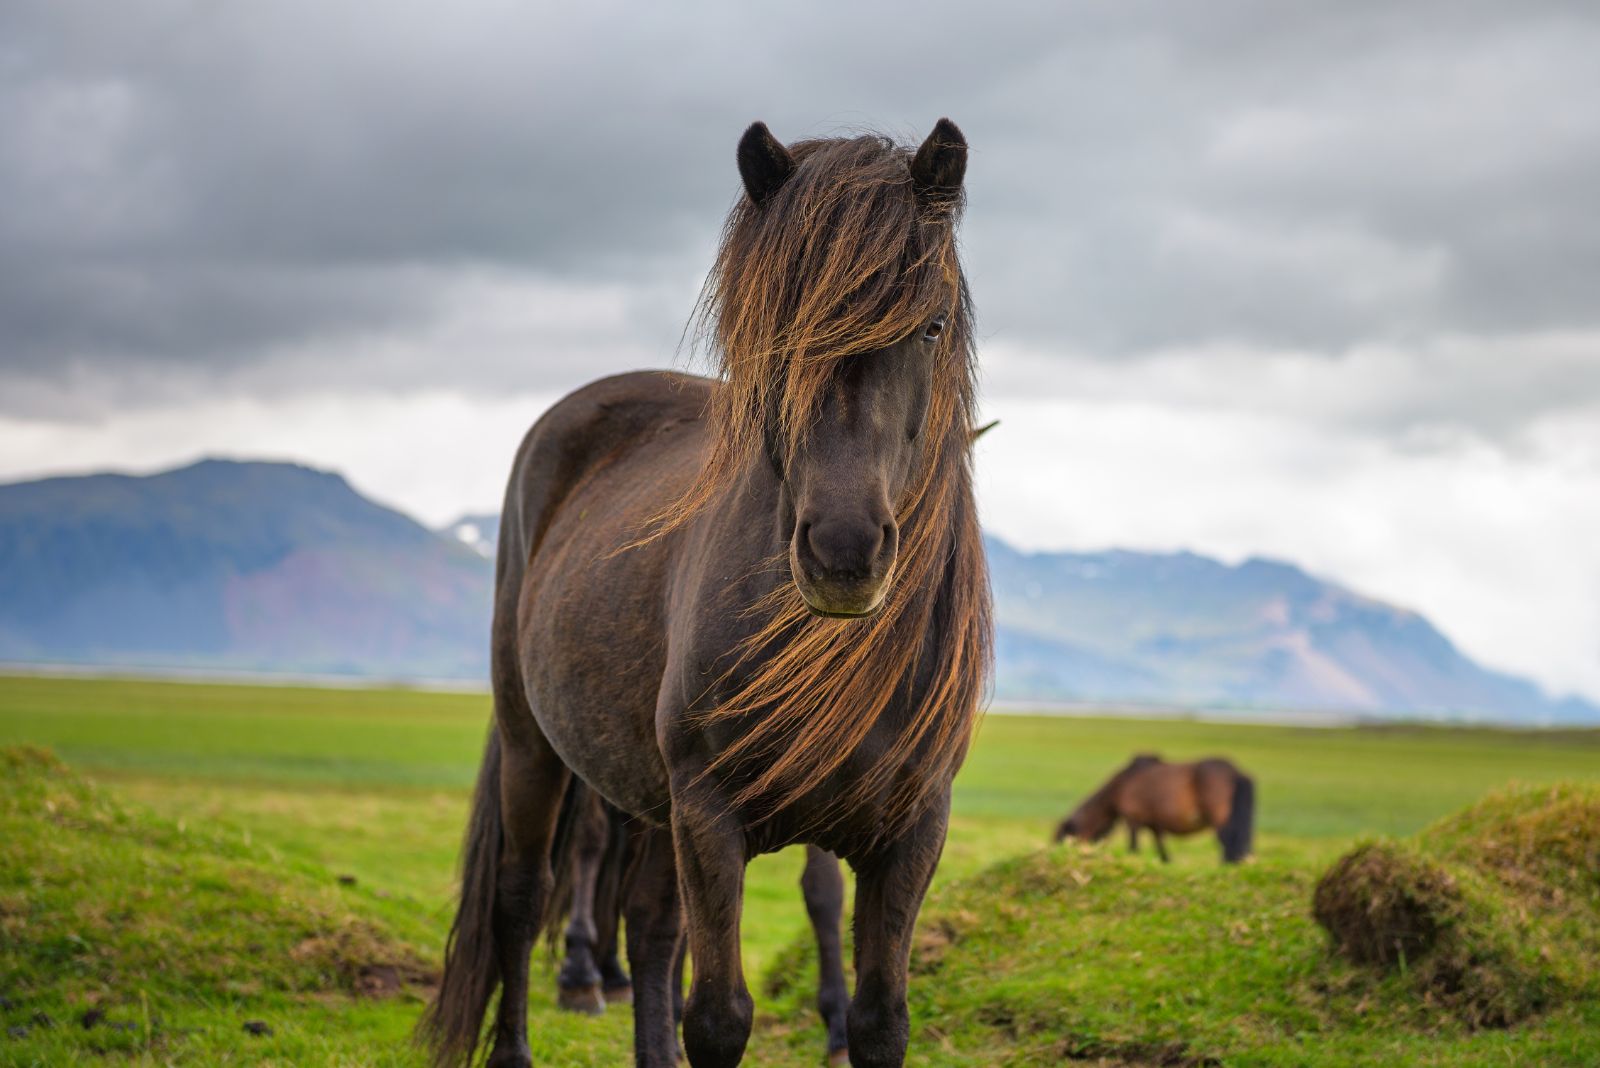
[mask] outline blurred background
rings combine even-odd
[[[180,880],[143,882],[147,928],[95,903],[139,898],[106,872],[161,869],[148,854],[60,853],[40,831],[72,791],[16,756],[0,992],[28,1063],[65,1063],[83,1050],[35,1021],[102,1006],[144,1026],[93,1040],[202,1064],[234,1048],[240,1016],[265,1020],[287,1063],[374,1063],[373,1050],[399,1049],[417,1006],[318,1001],[325,989],[359,995],[375,961],[424,986],[443,938],[455,845],[485,723],[488,608],[500,496],[519,437],[551,402],[594,377],[639,367],[705,368],[684,331],[738,185],[733,145],[755,118],[786,141],[874,129],[914,144],[948,115],[972,144],[962,244],[979,316],[983,436],[975,459],[1000,629],[994,709],[962,781],[942,886],[1042,845],[1053,822],[1136,751],[1232,756],[1261,782],[1261,866],[1242,883],[1219,883],[1213,844],[1179,846],[1174,867],[1268,926],[1196,940],[1257,940],[1262,990],[1296,990],[1330,968],[1305,911],[1310,877],[1360,835],[1410,835],[1503,783],[1600,778],[1596,731],[1600,717],[1600,15],[1587,3],[1191,4],[590,4],[7,0],[0,21],[0,742],[43,745],[120,792],[116,820],[155,820],[141,850],[185,841]],[[1166,987],[1110,1016],[1051,1017],[1048,1033],[1102,1036],[1112,1057],[1156,1056],[1115,1041],[1190,1041],[1236,1008],[1163,1016],[1204,981],[1175,966]],[[803,916],[787,855],[753,867],[746,939],[752,974],[793,972]],[[1106,911],[1053,960],[1097,958],[1144,886],[1158,931],[1187,923],[1150,867],[1091,871]],[[1590,1006],[1494,1053],[1466,1025],[1425,1022],[1455,1064],[1481,1055],[1584,1062],[1600,1019]],[[158,943],[209,893],[219,916],[252,915],[252,934],[217,920],[225,977]],[[1247,1035],[1220,1032],[1197,1052],[1275,1049],[1284,1063],[1309,1063],[1305,1010],[1322,990]],[[551,1063],[612,1063],[626,1042],[620,1018],[596,1032],[551,1017]],[[1392,1061],[1419,1027],[1407,1008],[1314,1048]],[[812,1043],[805,991],[789,982],[762,1064]],[[1002,1063],[975,1010],[971,1044],[927,1041],[952,1063]],[[226,887],[274,886],[285,907],[251,912]],[[149,1003],[202,1037],[161,1039]],[[915,1008],[960,1035],[960,1004]],[[1350,980],[1335,1018],[1355,1019],[1367,989]],[[294,961],[263,981],[249,960]],[[1240,1013],[1266,995],[1235,989]]]
[[[731,148],[746,123],[761,117],[785,140],[870,127],[913,141],[948,113],[973,143],[964,249],[980,315],[983,416],[1003,421],[978,450],[982,509],[998,549],[1003,697],[1261,705],[1529,719],[1595,718],[1600,669],[1600,234],[1591,221],[1600,155],[1600,23],[1585,5],[1415,3],[1334,10],[1249,3],[919,7],[917,13],[839,5],[770,12],[704,2],[658,10],[476,3],[441,9],[209,2],[19,3],[0,14],[0,479],[112,471],[146,475],[212,457],[290,461],[343,476],[353,492],[421,523],[489,537],[515,441],[555,397],[599,375],[642,366],[702,366],[680,341],[737,182]],[[0,492],[0,659],[205,664],[255,669],[481,677],[481,574],[459,563],[417,573],[373,563],[370,583],[461,583],[459,627],[438,614],[389,626],[429,630],[424,648],[363,632],[352,649],[290,642],[318,546],[289,514],[357,506],[303,471],[199,471],[119,488],[92,513],[69,513],[41,487]],[[216,554],[204,588],[159,572],[192,553]],[[212,507],[228,489],[296,529]],[[101,547],[93,536],[126,521],[142,532]],[[1541,694],[1456,662],[1452,647],[1476,666],[1528,680]],[[315,621],[362,608],[341,598],[312,612]],[[127,619],[150,610],[163,622],[128,634]],[[183,507],[216,529],[167,523]],[[109,485],[55,489],[84,503]],[[115,590],[75,553],[100,559]]]

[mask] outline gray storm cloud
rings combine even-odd
[[[58,417],[112,394],[130,404],[199,388],[266,393],[359,385],[477,392],[565,388],[601,372],[671,359],[722,214],[736,191],[731,148],[742,125],[759,115],[786,139],[866,125],[915,139],[941,113],[962,122],[974,145],[967,250],[987,337],[1034,358],[994,368],[993,388],[1068,394],[1083,364],[1229,348],[1243,389],[1253,354],[1293,352],[1338,359],[1375,348],[1417,366],[1453,343],[1521,350],[1523,334],[1582,333],[1600,326],[1600,218],[1592,210],[1600,143],[1600,18],[1588,4],[1436,3],[1315,7],[1279,3],[919,6],[916,19],[870,4],[758,12],[736,4],[529,6],[487,2],[434,6],[52,1],[6,5],[0,25],[0,360],[0,409],[45,405]],[[1524,387],[1457,413],[1491,431],[1572,398],[1572,372],[1533,354]],[[606,309],[591,325],[539,315],[440,357],[426,342],[516,299]]]

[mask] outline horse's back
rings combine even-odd
[[[536,548],[561,502],[594,470],[650,443],[667,427],[700,423],[716,383],[708,379],[664,371],[639,371],[605,377],[573,391],[546,411],[529,430],[516,454],[502,517],[501,542],[512,541],[510,559],[525,564]]]

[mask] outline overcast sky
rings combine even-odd
[[[990,529],[1028,548],[1188,548],[1236,561],[1254,553],[1286,558],[1379,598],[1421,609],[1482,661],[1600,699],[1600,21],[1588,2],[917,4],[558,5],[472,0],[452,4],[7,0],[0,16],[0,479],[110,467],[143,472],[208,454],[294,458],[344,471],[359,488],[432,522],[496,506],[515,440],[545,405],[588,378],[633,367],[692,364],[677,346],[722,218],[738,190],[732,146],[755,117],[786,140],[871,126],[913,141],[949,114],[972,142],[964,249],[980,312],[985,415],[1003,423],[980,447],[982,506]]]

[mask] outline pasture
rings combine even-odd
[[[919,939],[912,990],[912,1064],[1175,1063],[1600,1063],[1600,1001],[1592,991],[1510,1029],[1471,1030],[1331,956],[1310,915],[1310,887],[1335,858],[1363,835],[1409,836],[1508,782],[1600,781],[1600,732],[1549,733],[1415,727],[1320,729],[1167,721],[990,716],[957,782],[951,833]],[[486,696],[427,692],[0,677],[0,746],[44,746],[67,768],[16,754],[7,765],[0,843],[0,1064],[68,1064],[100,1051],[111,1064],[421,1064],[407,1037],[422,1005],[416,989],[440,958],[459,834],[489,715]],[[1182,759],[1225,753],[1258,781],[1257,861],[1224,871],[1209,835],[1171,843],[1175,863],[1163,868],[1149,851],[1130,858],[1119,833],[1095,849],[1068,847],[1040,856],[1053,822],[1136,750]],[[748,1064],[819,1065],[823,1035],[810,1009],[797,850],[752,865],[743,927],[747,969],[759,1006]],[[551,962],[536,954],[532,1029],[536,1064],[625,1064],[631,1036],[626,1008],[587,1020],[555,1013]],[[90,1008],[105,1015],[88,1029],[79,1022]],[[264,1023],[271,1034],[247,1034],[246,1021]]]

